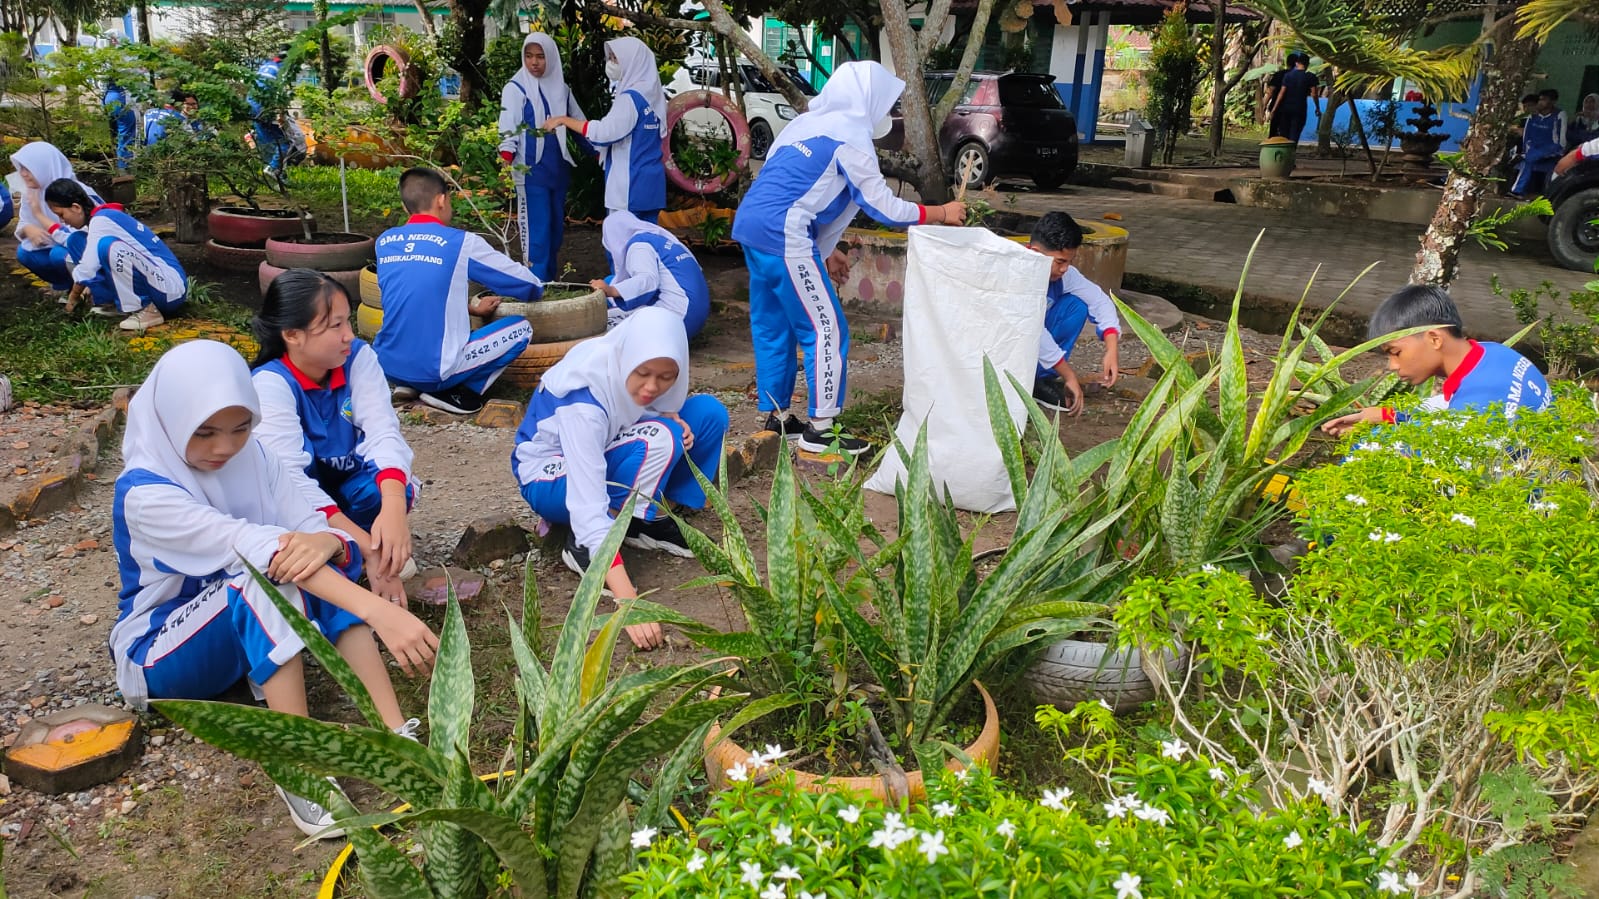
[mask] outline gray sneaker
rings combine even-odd
[[[333,828],[334,816],[319,803],[298,795],[289,793],[280,787],[276,787],[276,791],[288,807],[291,819],[297,828],[307,836],[319,839],[333,839],[345,837],[345,831],[341,828]],[[337,789],[337,785],[333,778],[327,779]]]

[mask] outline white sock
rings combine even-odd
[[[834,418],[813,418],[810,424],[818,431],[825,431],[832,427],[834,423]]]

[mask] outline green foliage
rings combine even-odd
[[[1507,294],[1519,323],[1534,326],[1552,377],[1579,377],[1599,354],[1599,281],[1563,295],[1552,281],[1544,280],[1534,288],[1518,287]],[[1495,273],[1491,278],[1491,286],[1497,297],[1508,297]],[[1546,301],[1552,308],[1540,316],[1541,308]]]
[[[1168,579],[1139,578],[1126,585],[1114,611],[1118,646],[1154,650],[1174,648],[1179,642],[1194,646],[1193,658],[1204,678],[1218,684],[1230,670],[1240,669],[1260,677],[1269,676],[1273,664],[1265,645],[1281,612],[1259,595],[1245,577],[1211,567],[1207,570]]]
[[[1512,238],[1500,236],[1500,229],[1527,218],[1553,215],[1552,205],[1546,197],[1539,197],[1531,201],[1518,204],[1507,210],[1494,210],[1481,215],[1473,221],[1466,233],[1485,249],[1507,251]]]
[[[1557,861],[1547,847],[1535,844],[1519,844],[1496,850],[1474,861],[1472,870],[1495,888],[1497,895],[1512,899],[1580,899],[1588,894],[1578,882],[1576,869]]]
[[[475,702],[470,651],[460,608],[451,594],[429,693],[429,745],[425,747],[387,731],[359,680],[328,641],[257,572],[256,578],[306,644],[307,649],[361,710],[368,726],[344,727],[248,706],[173,700],[155,702],[156,708],[198,737],[236,755],[261,762],[268,775],[287,789],[325,801],[352,839],[365,891],[372,896],[459,897],[484,895],[507,875],[522,897],[579,897],[615,895],[615,879],[628,864],[626,800],[633,773],[659,759],[674,758],[673,772],[683,774],[680,747],[700,740],[708,723],[744,701],[740,695],[705,701],[692,698],[710,677],[702,666],[652,668],[611,678],[613,650],[625,623],[640,623],[650,617],[628,604],[611,616],[595,615],[606,567],[602,562],[584,574],[547,668],[534,655],[539,599],[529,570],[521,622],[508,621],[516,663],[520,741],[509,748],[510,767],[492,790],[474,774],[469,747]],[[354,777],[398,796],[410,806],[405,811],[362,815],[339,792],[329,789],[322,776]],[[408,826],[423,849],[420,868],[374,827]],[[630,501],[594,557],[609,560],[620,546],[632,508]],[[656,784],[669,796],[679,784]],[[660,714],[639,724],[647,708]]]
[[[1304,896],[1365,896],[1401,886],[1389,853],[1315,799],[1259,812],[1239,775],[1197,758],[1178,759],[1140,755],[1109,778],[1116,798],[1103,805],[1074,800],[1069,789],[1047,790],[1041,799],[1014,794],[979,769],[960,775],[945,773],[929,785],[928,804],[892,810],[837,794],[797,792],[783,777],[759,787],[746,782],[714,796],[706,818],[689,834],[653,839],[640,855],[643,866],[622,878],[632,895],[645,899],[745,895],[855,897],[911,897],[954,895],[1034,897],[1122,895],[1212,897],[1269,895],[1287,885]]]
[[[1184,8],[1173,8],[1167,12],[1152,43],[1146,76],[1149,98],[1145,114],[1155,126],[1162,143],[1164,163],[1171,164],[1177,138],[1191,127],[1193,102],[1198,90],[1203,72],[1197,43],[1190,31]]]

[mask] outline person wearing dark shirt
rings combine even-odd
[[[1287,137],[1297,143],[1307,121],[1307,102],[1314,100],[1318,117],[1321,113],[1319,79],[1307,70],[1310,59],[1309,54],[1297,53],[1290,56],[1292,68],[1284,75],[1274,105],[1272,121],[1271,136]]]

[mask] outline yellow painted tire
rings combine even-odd
[[[382,309],[367,304],[363,302],[356,309],[356,333],[364,339],[370,340],[375,337],[382,324],[383,316]]]
[[[570,349],[590,338],[548,343],[532,344],[505,369],[498,382],[514,387],[531,391],[537,387],[542,374],[561,360]]]
[[[359,279],[359,298],[361,303],[382,310],[381,293],[375,268],[375,264],[369,264],[360,270]]]

